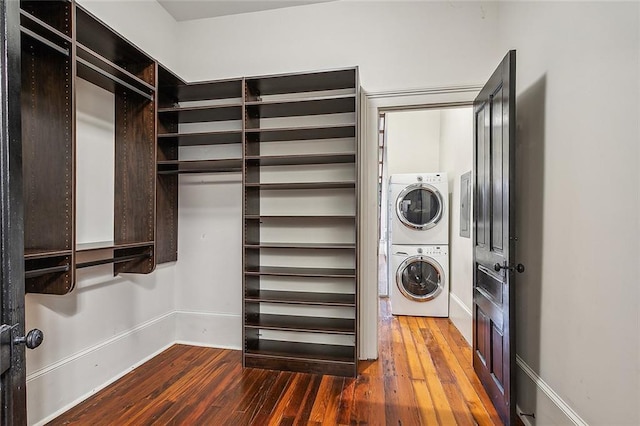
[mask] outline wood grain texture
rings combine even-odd
[[[499,417],[473,370],[470,347],[447,318],[398,317],[392,316],[386,299],[381,299],[379,320],[380,358],[376,361],[362,361],[357,379],[300,373],[241,368],[241,351],[175,345],[53,421],[49,425],[169,425],[452,425],[502,425]]]

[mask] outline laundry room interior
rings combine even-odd
[[[640,425],[640,262],[640,126],[640,2],[303,0],[299,2],[188,0],[1,0],[2,67],[3,131],[0,135],[1,188],[0,399],[0,426],[91,424],[411,424]],[[612,203],[604,221],[602,197]]]
[[[414,315],[449,317],[470,345],[472,341],[472,279],[473,249],[470,232],[460,235],[461,223],[465,223],[468,232],[472,211],[473,201],[467,192],[463,199],[468,208],[465,217],[461,218],[461,191],[471,187],[461,187],[461,182],[471,171],[473,163],[473,114],[471,106],[452,106],[454,107],[383,111],[380,115],[379,157],[380,161],[379,176],[380,190],[379,293],[380,297],[389,298],[396,286],[403,286],[397,280],[398,271],[392,267],[393,246],[406,243],[409,247],[424,249],[428,246],[442,247],[444,255],[441,262],[446,262],[446,271],[425,270],[445,275],[438,278],[440,284],[430,290],[445,289],[435,297],[444,297],[447,301],[445,310],[437,314],[430,312],[429,304],[432,299],[426,294],[416,298]],[[396,244],[390,230],[394,226],[393,216],[398,214],[399,195],[406,187],[422,183],[429,184],[429,178],[442,177],[438,189],[446,188],[439,196],[446,197],[444,205],[439,207],[438,191],[433,182],[423,191],[426,195],[413,201],[425,204],[417,209],[430,209],[432,214],[425,213],[421,225],[430,224],[442,226],[448,236],[436,238],[432,235],[423,236],[426,232],[421,232],[414,223],[395,222],[395,226],[407,228],[400,230],[409,234],[409,239]],[[390,183],[393,175],[408,175],[408,183],[399,186],[399,191],[390,191]],[[393,296],[389,300],[392,312],[396,313],[393,307]],[[436,217],[441,207],[444,218]],[[407,251],[396,246],[397,251]],[[405,297],[401,292],[397,297]]]

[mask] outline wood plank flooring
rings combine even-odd
[[[360,374],[357,379],[241,368],[241,352],[228,350],[175,345],[54,420],[49,425],[387,425],[501,425],[500,419],[472,368],[470,347],[448,319],[391,316],[387,299],[381,299],[379,324],[380,336],[380,360],[360,362]]]

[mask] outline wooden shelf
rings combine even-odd
[[[356,277],[354,269],[335,268],[303,268],[281,267],[267,267],[269,266],[253,267],[248,266],[245,271],[245,275],[272,276],[287,276],[310,277],[343,278],[354,278]]]
[[[331,293],[322,293],[295,291],[278,291],[262,290],[256,291],[248,290],[244,301],[253,302],[261,302],[291,304],[297,304],[315,306],[331,306],[354,307],[356,306],[355,294]]]
[[[294,243],[288,242],[284,243],[266,242],[257,242],[255,243],[249,243],[245,244],[245,248],[256,249],[263,248],[274,249],[308,249],[312,250],[319,249],[346,250],[346,249],[351,250],[356,249],[355,243]]]
[[[351,181],[344,181],[342,182],[311,182],[289,183],[245,183],[245,187],[250,188],[258,188],[261,190],[298,190],[321,189],[342,189],[347,188],[355,189],[355,182]]]
[[[355,319],[330,318],[282,315],[262,314],[255,315],[247,314],[246,316],[245,327],[250,328],[285,331],[295,331],[314,332],[334,334],[342,334],[351,335],[355,334]]]
[[[286,74],[282,75],[247,78],[246,81],[249,96],[261,96],[320,91],[351,89],[355,89],[357,81],[356,68],[338,70],[296,74]]]
[[[209,106],[175,107],[163,108],[158,109],[159,117],[176,117],[178,123],[193,123],[238,120],[242,120],[242,106],[238,103]]]
[[[346,95],[344,96],[321,97],[310,99],[306,99],[286,101],[250,102],[246,103],[247,114],[251,118],[266,118],[289,117],[318,115],[355,112],[356,102],[354,95]]]
[[[21,26],[45,37],[45,34],[52,35],[54,39],[60,40],[70,44],[72,43],[71,37],[58,29],[52,26],[28,12],[21,9],[20,12],[20,22]]]
[[[77,43],[77,47],[76,51],[77,57],[101,69],[112,76],[116,79],[132,86],[145,93],[151,94],[155,92],[155,87],[149,84],[118,65],[105,58],[84,45]]]
[[[322,154],[292,155],[249,156],[244,157],[251,165],[269,166],[288,165],[330,164],[347,163],[355,163],[356,153],[324,153]]]
[[[212,132],[190,133],[186,134],[174,133],[158,134],[158,142],[170,141],[175,142],[180,146],[213,145],[242,143],[242,130],[236,131],[220,131]]]
[[[254,341],[249,341],[246,354],[258,356],[273,357],[302,360],[308,361],[311,360],[350,364],[354,364],[355,347],[350,346],[333,345],[278,341],[274,340],[261,339]]]
[[[53,1],[31,0],[20,0],[20,7],[21,23],[24,22],[22,18],[24,17],[38,24],[42,27],[58,33],[65,37],[71,42],[71,11],[72,3],[69,1]]]
[[[190,101],[242,98],[242,79],[232,79],[230,80],[208,81],[182,84],[177,87],[176,93],[177,99],[183,102]]]
[[[211,160],[181,161],[176,160],[168,161],[158,161],[158,174],[172,174],[195,173],[217,173],[238,172],[242,171],[242,159],[221,159],[219,160]]]
[[[76,35],[78,43],[95,52],[99,52],[101,56],[138,77],[150,85],[155,87],[155,62],[146,54],[106,25],[97,18],[80,6],[75,4],[76,16]]]
[[[247,142],[263,142],[284,141],[307,140],[334,139],[355,137],[356,131],[355,123],[346,125],[315,126],[303,127],[294,127],[263,129],[246,129]]]
[[[25,260],[40,259],[53,257],[70,256],[72,255],[72,250],[67,250],[63,249],[57,250],[47,250],[29,249],[25,249],[24,258]]]
[[[338,220],[353,220],[357,219],[355,215],[265,215],[245,214],[245,219],[252,220],[301,220],[318,221],[327,220],[331,221]]]

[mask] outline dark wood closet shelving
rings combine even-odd
[[[357,216],[353,215],[269,215],[249,214],[245,214],[245,220],[295,220],[318,221],[325,221],[348,220],[355,220]]]
[[[283,128],[255,129],[246,129],[247,142],[262,142],[285,141],[310,140],[345,138],[350,138],[355,137],[356,130],[354,124],[349,124],[345,125],[306,126]]]
[[[242,130],[238,131],[221,131],[190,133],[170,133],[158,134],[158,143],[160,144],[166,142],[175,143],[179,146],[217,145],[224,144],[242,144]]]
[[[159,65],[157,157],[157,230],[159,236],[157,242],[158,264],[177,260],[178,174],[217,173],[227,173],[242,172],[243,158],[190,160],[180,160],[180,147],[243,144],[241,123],[243,118],[243,104],[242,97],[243,83],[242,79],[188,83],[184,81],[163,66]],[[182,132],[180,124],[199,123],[223,123],[228,122],[228,127],[237,129],[233,130],[209,130],[193,132]]]
[[[244,156],[248,163],[264,166],[295,165],[325,164],[354,163],[356,154],[354,153],[322,153],[318,154],[311,154],[281,155],[268,155],[262,156],[248,155]]]
[[[179,123],[193,123],[242,120],[242,103],[234,104],[218,105],[174,107],[162,108],[157,111],[163,117],[172,117]]]
[[[240,172],[242,169],[242,159],[220,159],[218,160],[203,160],[181,161],[158,161],[158,174],[163,175],[185,173],[217,173]]]
[[[244,206],[243,254],[244,274],[244,341],[243,362],[245,366],[326,374],[353,376],[357,374],[357,343],[358,291],[356,214],[323,214],[323,202],[318,202],[317,214],[271,214],[266,208],[272,203],[262,203],[268,191],[291,190],[278,210],[283,212],[292,201],[291,212],[295,209],[295,197],[303,197],[310,192],[331,198],[338,188],[340,196],[351,193],[357,205],[357,181],[340,178],[302,182],[291,181],[288,177],[271,177],[292,168],[272,168],[278,166],[314,165],[314,172],[331,173],[333,164],[352,164],[357,177],[357,152],[347,150],[356,148],[358,99],[357,68],[322,72],[246,78],[244,92]],[[280,249],[303,250],[307,263],[331,250],[338,250],[353,258],[354,268],[302,267],[296,264],[296,257],[279,256]],[[298,154],[294,147],[298,141],[310,141],[327,139],[353,139],[353,145],[343,152],[324,152],[319,144],[317,152]],[[296,284],[299,279],[333,281],[347,288],[347,294],[305,291],[304,282]],[[323,234],[314,235],[312,229],[321,230],[325,227],[334,227],[342,233],[351,228],[353,243],[329,243],[315,240]],[[311,227],[305,242],[286,241],[290,225]],[[267,154],[261,143],[282,142],[292,147],[291,153]],[[348,318],[327,318],[320,314],[322,307],[338,307],[351,312]],[[305,314],[287,315],[286,310],[280,313],[272,306],[294,306]],[[345,113],[354,113],[354,123],[335,125],[337,116],[343,122]],[[264,266],[263,257],[277,255],[278,266]],[[266,230],[278,234],[278,242],[263,240]],[[278,292],[262,286],[273,280],[281,283]],[[263,336],[262,330],[285,334],[280,341],[271,336]],[[343,346],[344,340],[330,344],[337,337],[353,337],[351,345]],[[298,125],[299,119],[308,116],[313,118],[313,125]],[[265,303],[272,307],[268,313],[261,312]],[[271,182],[262,182],[268,170]]]
[[[259,314],[247,314],[246,317],[245,327],[262,329],[286,331],[299,331],[314,332],[336,334],[355,334],[355,320],[351,319],[313,317],[285,315]]]
[[[27,292],[65,295],[75,287],[75,269],[109,258],[118,263],[113,272],[150,273],[155,267],[154,253],[155,135],[155,61],[96,19],[73,1],[30,1],[22,0],[20,4],[22,80],[22,125],[25,237],[25,283]],[[75,182],[76,178],[75,89],[76,78],[82,78],[114,93],[116,177],[114,199],[114,243],[110,248],[84,251],[75,244]],[[85,260],[89,253],[103,259]],[[146,258],[142,262],[132,259],[134,255]],[[72,25],[72,16],[76,16],[76,26]]]
[[[287,183],[245,183],[245,187],[250,188],[258,188],[261,190],[294,190],[317,189],[334,189],[355,188],[355,182],[344,181],[342,182],[309,182]]]
[[[335,293],[321,293],[297,291],[248,290],[244,301],[257,302],[279,303],[290,304],[298,304],[314,306],[334,306],[355,307],[356,303],[355,298],[355,294]]]
[[[284,243],[276,242],[258,242],[256,243],[249,243],[245,244],[245,248],[263,248],[286,249],[314,249],[351,250],[356,249],[356,243],[308,243],[288,242]]]
[[[259,275],[282,276],[313,277],[340,278],[356,278],[356,273],[355,269],[335,268],[308,268],[286,267],[269,267],[271,266],[253,267],[248,266],[245,270],[245,275]]]
[[[308,191],[320,197],[353,197],[343,207],[358,206],[358,107],[359,93],[357,68],[187,83],[158,63],[73,1],[21,1],[22,120],[25,223],[25,280],[27,292],[65,294],[74,289],[76,269],[111,264],[114,273],[151,273],[157,264],[177,260],[179,174],[243,172],[243,366],[353,376],[357,374],[358,321],[357,213],[330,214],[322,201],[312,214],[294,214],[298,203]],[[76,245],[76,169],[75,90],[78,77],[113,93],[115,117],[115,177],[113,241]],[[197,155],[199,146],[237,145],[238,154],[225,154],[234,158],[181,159],[181,151]],[[271,166],[309,166],[320,177],[294,181],[289,173],[300,173],[295,167],[276,168]],[[335,140],[329,144],[319,144],[315,153],[299,154],[298,141]],[[276,214],[268,210],[278,189],[288,191]],[[330,228],[348,242],[326,242],[325,228]],[[329,284],[326,292],[311,291],[307,281]],[[336,267],[308,267],[316,264],[324,266],[333,259],[333,249],[342,257]],[[310,231],[304,243],[286,231],[298,232],[306,226]],[[283,256],[285,250],[303,251],[305,268],[300,266],[301,256]],[[271,154],[261,143],[282,142],[272,146],[284,154]],[[281,256],[272,267],[265,256]],[[353,166],[353,177],[343,175]],[[271,174],[285,173],[279,180]]]
[[[251,102],[246,102],[247,113],[250,118],[262,118],[291,117],[313,115],[318,115],[342,113],[355,112],[355,107],[356,101],[354,95],[345,95],[347,96],[327,97],[323,97],[308,99],[281,101]]]
[[[156,85],[155,70],[155,61],[139,49],[83,8],[76,5],[76,41],[85,48],[97,53],[102,57],[121,68],[127,71],[153,87]]]
[[[302,372],[314,374],[329,374],[341,376],[352,376],[357,368],[355,347],[350,346],[289,342],[256,338],[258,330],[252,330],[256,333],[248,333],[244,357],[245,366],[249,367]]]
[[[277,75],[248,78],[246,79],[247,93],[247,101],[255,101],[262,96],[324,91],[335,90],[350,89],[355,92],[357,89],[357,71],[354,69],[344,69],[342,70],[322,71],[306,73]]]

